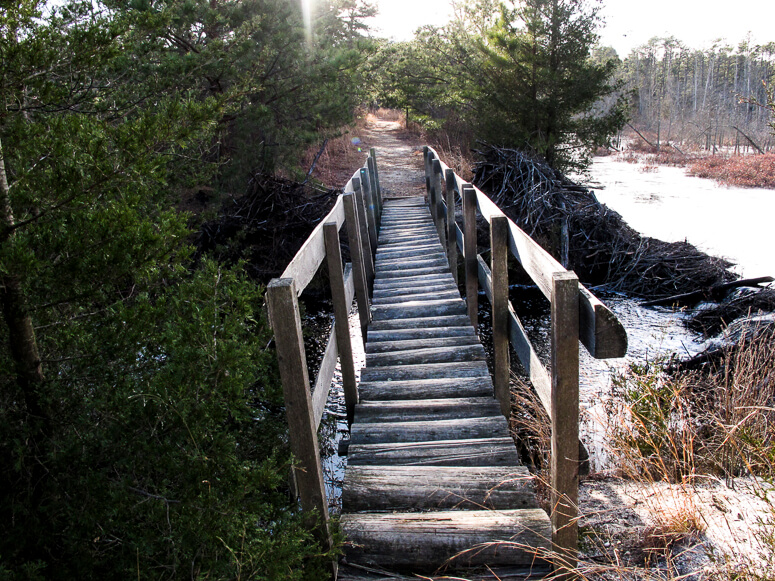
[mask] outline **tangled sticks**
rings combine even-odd
[[[226,264],[232,264],[244,259],[246,272],[257,282],[266,283],[273,277],[279,275],[320,220],[332,208],[339,190],[322,191],[290,180],[259,174],[254,176],[245,195],[225,202],[217,218],[202,224],[195,237],[196,256],[211,255]]]
[[[604,284],[611,289],[644,298],[661,298],[718,285],[733,280],[737,277],[728,270],[732,263],[703,253],[687,242],[666,242],[642,236],[626,224],[619,214],[600,204],[591,190],[574,182],[539,159],[518,150],[487,145],[483,150],[477,152],[481,158],[474,168],[474,183],[487,194],[517,224],[583,280],[593,285]]]

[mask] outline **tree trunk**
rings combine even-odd
[[[25,300],[19,278],[12,273],[0,275],[0,302],[8,333],[8,342],[16,376],[16,382],[22,395],[30,421],[32,444],[39,458],[42,454],[42,446],[50,434],[50,415],[42,403],[41,387],[45,380],[32,321],[27,309]],[[0,143],[0,225],[7,230],[12,230],[15,223],[10,200],[10,195],[1,141]],[[44,467],[41,460],[33,464],[40,474],[33,474],[33,481],[37,485],[42,481]],[[14,237],[12,232],[8,237],[6,243]]]

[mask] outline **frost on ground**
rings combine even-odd
[[[587,563],[586,568],[593,569],[597,566],[601,573],[598,578],[613,578],[626,572],[628,578],[692,579],[696,580],[730,578],[738,571],[768,573],[775,565],[772,546],[774,498],[772,489],[752,478],[738,478],[727,483],[713,478],[691,485],[660,482],[643,483],[607,476],[598,476],[583,482],[580,488],[581,559]]]

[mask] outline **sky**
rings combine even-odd
[[[603,0],[602,14],[606,23],[601,33],[601,44],[614,47],[621,57],[626,57],[632,49],[645,43],[653,36],[674,36],[692,48],[704,48],[711,45],[715,39],[723,38],[735,46],[750,32],[755,43],[775,42],[775,0],[749,0],[734,2],[727,0]],[[406,41],[411,38],[415,29],[424,24],[442,25],[449,20],[452,12],[449,0],[377,0],[380,13],[371,24],[382,31],[377,35]]]

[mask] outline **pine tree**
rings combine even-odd
[[[503,5],[497,22],[480,44],[484,59],[481,87],[476,104],[480,136],[494,144],[532,149],[556,168],[565,169],[585,166],[585,155],[591,147],[604,143],[624,123],[624,99],[620,98],[607,110],[596,110],[596,104],[603,98],[617,92],[618,86],[612,79],[615,62],[596,62],[591,59],[591,51],[598,39],[596,30],[599,25],[599,3],[589,3],[584,0],[523,0],[510,7]]]

